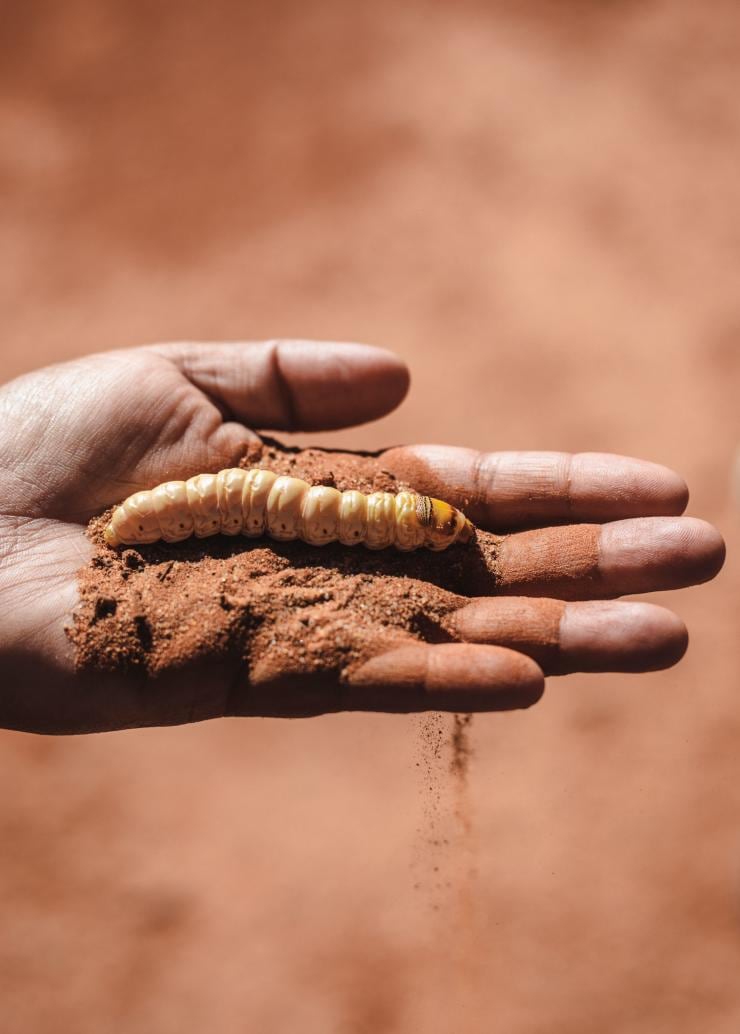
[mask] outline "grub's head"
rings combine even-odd
[[[474,527],[461,511],[447,503],[432,497],[420,496],[417,512],[420,521],[426,530],[425,541],[426,547],[434,551],[440,551],[445,549],[455,541],[464,542],[470,541],[474,535]]]

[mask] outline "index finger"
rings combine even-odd
[[[602,522],[634,517],[680,515],[688,502],[688,489],[682,478],[667,467],[647,461],[606,453],[522,452],[481,452],[467,448],[432,445],[414,445],[389,449],[380,456],[383,466],[418,492],[439,497],[462,509],[474,523],[493,531],[537,525],[546,522]]]

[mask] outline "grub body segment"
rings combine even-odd
[[[191,536],[194,531],[194,521],[188,504],[186,484],[184,481],[169,481],[158,486],[151,491],[154,506],[163,540],[170,542],[181,541]]]
[[[302,533],[302,511],[303,501],[310,488],[307,482],[295,477],[280,476],[275,480],[269,495],[267,505],[267,532],[273,538],[279,541],[288,541],[298,539]]]
[[[385,492],[375,492],[367,496],[367,529],[365,543],[367,548],[375,550],[386,548],[394,544],[395,538],[395,495]]]
[[[354,490],[347,490],[342,492],[339,504],[339,540],[343,545],[352,546],[366,542],[368,521],[367,510],[367,497],[361,492]]]
[[[218,473],[216,481],[218,506],[221,520],[221,529],[222,533],[233,536],[242,533],[243,523],[242,496],[246,471],[239,468],[229,468]]]
[[[245,473],[242,497],[243,534],[248,537],[259,537],[265,533],[266,527],[267,503],[273,485],[278,476],[272,472],[258,468],[253,468]]]
[[[199,474],[185,481],[188,506],[193,519],[194,535],[199,538],[208,537],[217,533],[221,530],[221,519],[218,507],[217,486],[217,479],[215,474]]]
[[[301,515],[302,525],[301,538],[307,543],[313,545],[323,545],[337,540],[339,536],[342,494],[337,489],[326,486],[311,486],[304,496]]]
[[[395,544],[398,549],[404,551],[412,551],[424,546],[426,530],[418,518],[417,511],[417,501],[419,497],[411,492],[403,491],[394,496],[395,508]]]

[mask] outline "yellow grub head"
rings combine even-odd
[[[420,522],[426,529],[425,544],[428,548],[434,551],[440,551],[445,549],[455,541],[468,542],[473,538],[474,528],[470,521],[457,509],[450,504],[432,497],[420,496],[417,508],[417,515]]]

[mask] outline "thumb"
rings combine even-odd
[[[403,399],[408,389],[409,373],[404,363],[390,351],[369,345],[298,340],[275,340],[266,342],[194,343],[190,342],[150,346],[150,350],[171,360],[192,383],[211,399],[225,414],[254,428],[290,431],[302,430],[311,431],[328,430],[366,422],[380,417],[394,409]]]

